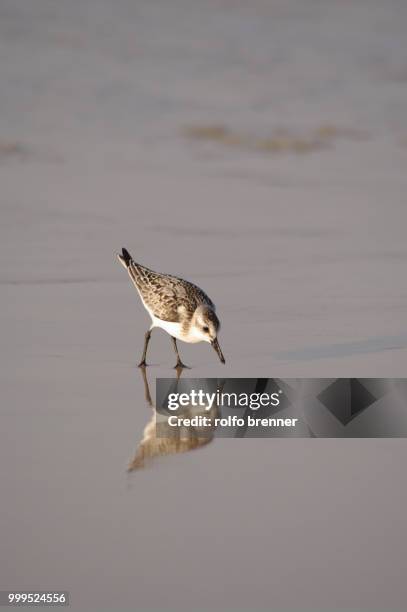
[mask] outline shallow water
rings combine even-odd
[[[49,3],[9,0],[0,5],[0,126],[2,347],[0,429],[1,516],[1,588],[69,589],[73,609],[112,609],[331,608],[405,609],[407,589],[401,568],[405,567],[405,444],[403,440],[217,440],[191,452],[157,458],[147,469],[126,472],[151,415],[137,365],[148,320],[126,275],[113,256],[123,245],[145,265],[189,278],[203,287],[218,305],[226,364],[223,368],[208,345],[179,347],[194,377],[270,376],[274,377],[405,376],[407,360],[406,129],[407,92],[405,38],[407,6],[404,2],[322,2],[141,1]],[[169,338],[157,330],[150,343],[149,378],[172,375],[174,359]],[[186,127],[226,126],[237,142],[188,138]],[[298,143],[330,127],[330,146],[298,148]],[[289,147],[275,144],[280,134],[290,134]],[[275,143],[260,150],[253,143]]]

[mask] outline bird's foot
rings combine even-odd
[[[174,369],[191,369],[186,365],[180,360],[176,362],[178,363],[174,366]]]

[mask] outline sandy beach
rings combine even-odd
[[[75,0],[68,2],[5,0],[0,1],[0,127],[2,347],[0,429],[1,538],[0,589],[69,589],[72,609],[209,610],[221,609],[328,610],[334,601],[338,610],[403,610],[407,601],[405,537],[405,440],[216,440],[192,452],[158,459],[148,469],[126,472],[151,415],[137,363],[149,320],[116,255],[124,245],[141,264],[195,281],[215,300],[222,323],[221,342],[227,363],[223,367],[209,345],[179,345],[194,377],[280,377],[405,377],[407,362],[407,206],[407,3],[395,0],[387,2],[191,0]],[[155,377],[173,375],[174,356],[168,336],[157,330],[151,339],[148,378],[153,394]]]

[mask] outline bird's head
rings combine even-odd
[[[200,341],[204,341],[210,343],[217,353],[221,362],[226,363],[217,338],[220,327],[220,322],[216,314],[213,309],[206,305],[201,305],[196,308],[193,316],[192,323],[194,336]]]

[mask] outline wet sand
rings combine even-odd
[[[50,3],[13,0],[0,5],[0,122],[2,353],[0,427],[1,547],[1,589],[69,589],[73,610],[131,609],[404,609],[407,602],[405,536],[405,442],[401,440],[216,440],[192,452],[158,459],[147,470],[126,471],[151,416],[137,364],[148,319],[115,254],[123,245],[143,264],[193,280],[215,300],[222,323],[221,342],[227,363],[223,368],[209,345],[180,346],[181,355],[196,377],[406,376],[407,357],[406,192],[407,135],[406,6],[403,2],[283,2],[139,1]],[[156,330],[150,344],[149,380],[171,375],[174,358],[168,337]]]

